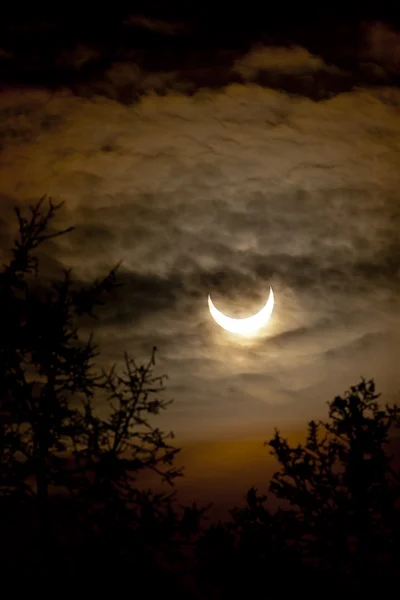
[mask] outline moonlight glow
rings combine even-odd
[[[211,315],[218,324],[226,330],[232,333],[244,335],[249,335],[254,333],[264,326],[268,321],[272,313],[274,305],[274,295],[271,287],[268,300],[263,308],[256,314],[246,318],[238,319],[232,318],[225,315],[218,310],[213,303],[210,296],[208,296],[208,302],[210,313]]]

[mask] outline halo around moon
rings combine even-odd
[[[226,316],[216,308],[211,299],[210,294],[208,297],[208,304],[210,313],[216,323],[229,332],[242,335],[251,335],[263,327],[268,321],[272,313],[274,306],[274,295],[271,287],[269,297],[263,308],[256,314],[246,318],[237,319]]]

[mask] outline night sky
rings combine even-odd
[[[100,346],[102,363],[122,362],[124,349],[140,362],[147,359],[154,344],[158,347],[157,372],[169,374],[167,395],[176,401],[159,420],[160,426],[174,430],[183,449],[186,490],[212,490],[214,498],[241,497],[249,485],[266,483],[270,461],[262,443],[277,425],[288,436],[298,436],[309,419],[326,416],[326,402],[362,377],[373,377],[387,402],[398,400],[399,295],[400,159],[400,29],[384,2],[379,10],[367,2],[364,15],[336,13],[332,7],[284,18],[286,13],[252,12],[249,2],[236,15],[225,8],[212,12],[208,4],[191,13],[182,4],[136,3],[134,10],[94,15],[8,15],[1,27],[0,159],[2,252],[12,241],[16,223],[11,207],[36,202],[44,193],[65,204],[57,224],[78,229],[48,246],[42,257],[43,274],[52,276],[67,265],[81,282],[104,274],[120,260],[119,281],[125,284],[108,301],[97,322],[86,323]],[[206,304],[209,292],[218,308],[233,317],[244,317],[261,309],[272,285],[276,306],[268,325],[254,339],[241,338],[223,331],[212,321]]]

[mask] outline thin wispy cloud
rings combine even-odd
[[[3,199],[7,204],[33,202],[45,193],[66,202],[60,225],[77,225],[76,231],[57,242],[45,267],[54,271],[58,265],[72,266],[81,281],[97,276],[121,261],[120,280],[124,285],[107,305],[98,324],[93,322],[105,361],[121,360],[123,349],[144,360],[154,343],[159,347],[160,370],[169,372],[169,393],[177,400],[165,418],[181,435],[220,435],[235,429],[247,430],[260,423],[299,422],[325,412],[325,401],[362,375],[373,376],[390,397],[397,394],[395,365],[387,359],[398,348],[400,318],[397,303],[399,290],[398,233],[400,219],[398,154],[400,134],[400,119],[395,103],[400,97],[395,88],[358,89],[318,102],[302,96],[294,96],[248,82],[217,90],[205,89],[189,97],[172,89],[163,97],[149,91],[141,101],[126,107],[113,98],[73,96],[70,92],[10,91],[0,97],[2,151],[0,169]],[[253,340],[240,340],[218,328],[208,315],[207,296],[211,292],[218,307],[231,316],[246,316],[264,305],[270,285],[275,290],[276,306],[267,329]],[[235,68],[250,72],[274,64],[284,72],[325,68],[321,61],[299,47],[291,57],[264,49],[242,59]],[[12,212],[0,230],[8,235]]]

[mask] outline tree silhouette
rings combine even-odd
[[[390,584],[396,577],[399,553],[400,519],[399,507],[400,475],[393,466],[390,443],[394,428],[399,425],[399,409],[397,405],[380,407],[373,382],[363,380],[329,403],[329,420],[309,423],[305,443],[292,446],[276,431],[274,437],[266,444],[281,466],[269,484],[269,493],[284,501],[283,506],[273,513],[268,509],[267,496],[261,496],[253,487],[248,493],[246,506],[233,509],[231,521],[209,529],[202,537],[198,546],[201,580],[211,574],[225,592],[218,597],[230,597],[238,591],[250,593],[259,588],[267,572],[275,577],[269,581],[269,590],[273,584],[276,590],[309,588],[309,581],[329,583],[330,591],[372,589],[375,584],[381,589],[384,583]],[[217,569],[210,557],[219,552],[222,543],[227,547],[223,554],[230,557],[228,565],[233,566],[234,577],[228,575],[229,567]],[[284,577],[285,573],[291,573],[290,579]]]
[[[61,278],[48,284],[39,277],[39,260],[34,251],[49,240],[68,233],[74,228],[51,231],[52,222],[62,204],[55,205],[50,198],[48,209],[43,211],[43,198],[34,206],[30,206],[30,218],[23,216],[17,207],[19,237],[12,248],[11,259],[0,275],[0,510],[3,520],[20,509],[20,515],[33,506],[38,518],[41,549],[48,557],[57,528],[72,529],[75,536],[78,523],[85,534],[99,535],[104,543],[112,537],[119,550],[133,544],[128,534],[135,533],[137,546],[145,542],[150,546],[173,535],[181,523],[187,531],[189,520],[193,525],[201,512],[197,507],[186,509],[181,519],[175,512],[172,493],[154,494],[138,486],[138,477],[143,470],[150,469],[170,484],[182,472],[173,465],[178,450],[171,442],[173,435],[164,433],[150,423],[150,419],[170,404],[159,395],[163,392],[163,378],[153,375],[155,348],[147,365],[139,366],[125,353],[125,369],[121,374],[114,365],[109,371],[96,369],[93,361],[99,354],[91,334],[85,341],[79,333],[79,319],[85,314],[96,318],[95,310],[115,288],[118,265],[103,279],[84,286],[73,281],[70,270],[64,270]],[[52,497],[57,490],[68,494],[68,519],[51,519]],[[104,417],[104,402],[109,406],[108,414]],[[99,412],[99,393],[104,399]]]
[[[335,568],[337,572],[363,578],[378,576],[382,558],[390,555],[393,551],[398,519],[397,501],[400,493],[400,475],[391,467],[390,441],[389,434],[398,417],[398,406],[381,408],[377,402],[379,395],[375,393],[374,381],[362,381],[329,403],[329,421],[317,423],[312,420],[308,426],[307,443],[292,447],[276,432],[274,437],[268,444],[281,466],[281,470],[274,475],[270,485],[270,491],[296,508],[297,519],[301,524],[301,541],[304,555],[310,560],[319,562],[321,567]]]
[[[174,494],[155,494],[139,489],[137,483],[142,470],[151,469],[164,481],[170,484],[183,471],[174,467],[173,463],[178,450],[169,441],[173,433],[165,434],[150,424],[148,417],[166,409],[170,402],[158,397],[163,390],[163,377],[153,377],[155,347],[151,356],[147,365],[139,366],[125,353],[125,372],[119,375],[114,365],[108,373],[102,371],[102,377],[96,384],[105,394],[111,410],[108,418],[100,418],[96,413],[92,396],[88,396],[83,400],[84,411],[75,413],[71,426],[71,438],[73,442],[72,468],[63,471],[66,486],[72,495],[79,514],[84,514],[85,524],[95,531],[115,535],[117,531],[124,537],[131,527],[138,533],[144,526],[146,533],[145,539],[139,540],[142,545],[155,543],[154,536],[164,534],[169,538],[173,533],[177,524],[175,512],[170,504]]]
[[[38,556],[30,554],[24,565],[25,575],[62,574],[67,564],[70,580],[75,569],[77,579],[94,568],[109,572],[111,579],[130,581],[133,565],[142,578],[152,577],[153,598],[167,586],[178,597],[188,598],[171,575],[166,576],[163,561],[174,556],[183,571],[193,563],[187,560],[206,508],[177,507],[174,492],[155,493],[141,486],[141,474],[148,469],[171,486],[182,471],[174,466],[178,450],[173,443],[173,435],[153,426],[153,418],[171,403],[164,399],[164,377],[155,375],[155,347],[147,364],[140,366],[125,352],[123,368],[98,369],[94,363],[99,353],[91,335],[83,340],[79,320],[86,315],[96,318],[96,310],[117,285],[118,264],[106,277],[84,286],[73,280],[70,270],[64,270],[59,280],[48,282],[39,276],[40,266],[36,250],[48,241],[73,230],[51,230],[52,222],[62,204],[54,205],[50,198],[47,211],[43,209],[44,198],[30,208],[29,219],[16,209],[20,234],[0,275],[0,524],[19,523],[30,513],[39,533]],[[202,532],[195,544],[197,582],[207,598],[241,598],[257,591],[267,583],[269,592],[309,591],[310,583],[328,585],[332,592],[379,589],[396,581],[400,544],[400,475],[392,461],[391,443],[394,429],[400,427],[399,406],[380,405],[373,381],[362,381],[328,403],[328,420],[308,423],[306,442],[292,446],[278,431],[266,445],[280,464],[269,485],[269,494],[284,502],[278,510],[270,512],[266,497],[253,488],[248,491],[245,506],[232,509],[230,522],[215,524]],[[6,556],[9,546],[2,529],[2,541]],[[63,505],[54,502],[62,492]]]

